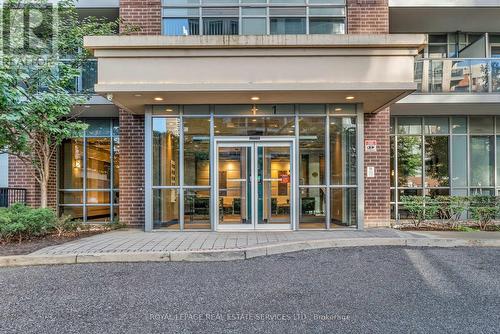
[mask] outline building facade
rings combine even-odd
[[[51,204],[63,213],[88,222],[107,222],[117,219],[126,224],[151,230],[286,230],[360,228],[390,225],[391,220],[406,218],[398,200],[402,195],[439,195],[498,194],[500,190],[500,163],[497,159],[500,141],[500,24],[494,15],[500,14],[500,2],[435,1],[339,0],[122,0],[118,3],[110,1],[101,7],[81,7],[82,13],[100,12],[112,17],[119,15],[125,24],[140,28],[133,35],[85,37],[85,45],[96,57],[82,72],[79,88],[93,87],[97,95],[79,110],[90,127],[81,137],[64,142],[55,165],[51,191]],[[15,158],[9,157],[9,187],[28,188],[28,202],[37,205],[37,189]]]

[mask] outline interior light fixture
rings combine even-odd
[[[169,108],[168,109],[167,107],[166,112],[172,112],[173,110]]]
[[[165,100],[161,97],[155,97],[154,100],[157,101],[162,101]]]
[[[335,108],[335,111],[342,111],[342,108]]]
[[[135,97],[140,97],[143,95],[141,94],[134,94]]]
[[[344,99],[348,100],[352,100],[356,98],[353,96],[348,96]]]

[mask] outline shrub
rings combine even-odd
[[[20,204],[14,204],[13,206],[0,210],[0,239],[8,241],[15,239],[22,241],[22,239],[44,235],[53,231],[55,222],[57,217],[54,211],[50,209],[33,209]]]
[[[470,196],[470,206],[469,210],[472,218],[477,222],[481,230],[486,230],[488,226],[496,217],[500,212],[499,202],[497,198],[492,196]]]
[[[439,204],[439,215],[441,219],[445,219],[452,228],[457,228],[459,224],[467,210],[469,202],[468,197],[460,196],[439,196],[435,198]]]
[[[53,226],[59,237],[64,233],[67,232],[75,232],[81,229],[82,229],[83,224],[79,221],[74,221],[70,215],[63,215],[55,220]]]
[[[428,196],[402,196],[401,200],[403,205],[408,211],[415,227],[419,227],[425,220],[431,219],[435,217],[438,211],[439,207],[438,201]]]

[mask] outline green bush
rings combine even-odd
[[[419,227],[425,220],[431,219],[435,217],[439,209],[439,204],[437,200],[428,196],[402,196],[401,201],[403,205],[409,213],[415,227]]]
[[[486,230],[488,226],[496,217],[500,212],[499,198],[492,196],[470,196],[470,207],[469,209],[472,219],[477,222],[481,230]]]
[[[465,215],[469,205],[469,201],[468,197],[460,196],[437,196],[436,199],[439,204],[439,214],[440,218],[446,220],[452,228],[457,228],[460,222]]]
[[[0,239],[8,241],[15,239],[20,241],[25,238],[42,236],[53,231],[54,229],[54,222],[58,219],[54,211],[50,209],[35,209],[27,207],[21,204],[15,204],[8,208],[0,209]]]
[[[66,232],[75,232],[79,230],[79,229],[83,229],[83,224],[79,221],[74,221],[70,215],[63,215],[55,220],[53,226],[59,237],[60,236]]]

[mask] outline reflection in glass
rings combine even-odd
[[[470,116],[469,121],[469,125],[470,133],[475,134],[489,134],[494,133],[494,118],[491,116]]]
[[[448,140],[448,136],[425,136],[425,174],[426,178],[425,183],[425,187],[445,187],[449,186]]]
[[[267,19],[265,18],[257,18],[253,17],[251,18],[242,18],[242,34],[245,35],[265,35],[267,32]]]
[[[83,212],[83,206],[60,206],[59,209],[59,214],[62,216],[71,216],[72,220],[84,221],[82,220],[84,219]]]
[[[153,228],[180,229],[179,220],[179,191],[176,189],[153,189]]]
[[[88,127],[86,131],[86,136],[88,137],[103,136],[110,136],[110,130],[111,123],[110,119],[104,118],[102,119],[89,119],[84,121],[88,126]]]
[[[272,35],[295,34],[306,34],[306,22],[305,18],[280,18],[274,17],[270,19],[270,34]]]
[[[343,19],[323,18],[309,18],[309,34],[345,34],[345,25]]]
[[[337,189],[331,189],[330,197],[331,199],[330,209],[331,223],[330,227],[333,228],[337,227],[356,226],[356,222],[357,200],[356,193],[357,189],[353,188],[349,188]]]
[[[425,127],[424,125],[425,133],[426,134],[448,134],[449,130],[448,117],[425,117],[424,122],[425,120]]]
[[[218,136],[226,135],[243,136],[293,136],[295,132],[295,118],[292,116],[288,117],[214,117],[215,127],[215,135]]]
[[[153,185],[158,186],[174,186],[179,185],[179,135],[180,131],[179,120],[178,118],[153,118],[153,149]]]
[[[392,135],[390,138],[390,186],[393,187],[394,187],[396,183],[395,176],[396,175],[395,170],[395,154],[396,156],[395,147],[395,139]]]
[[[418,187],[422,186],[422,148],[421,137],[415,136],[402,136],[398,138],[397,148],[398,150],[398,186],[403,187]]]
[[[452,168],[451,183],[452,187],[464,187],[468,185],[467,174],[468,167],[467,156],[467,136],[452,136]]]
[[[86,197],[87,204],[109,204],[111,203],[110,198],[110,192],[108,191],[88,191],[86,192],[87,196],[87,199]]]
[[[397,133],[400,134],[421,134],[422,120],[420,117],[401,117],[397,119],[398,124],[397,127]]]
[[[210,229],[210,189],[184,189],[184,229]]]
[[[495,160],[494,143],[494,136],[470,136],[470,160],[471,166],[470,170],[471,180],[471,186],[476,186],[481,187],[494,185],[494,164]]]
[[[252,219],[251,211],[252,205],[250,176],[251,174],[251,147],[218,147],[218,153],[219,211],[219,224],[252,224]]]
[[[59,195],[59,203],[62,204],[83,204],[83,192],[81,191],[73,191],[69,192],[60,192]]]
[[[71,140],[64,141],[60,150],[61,155],[59,161],[60,164],[59,171],[60,178],[59,189],[83,189],[83,183],[84,154],[83,143],[83,139],[69,139]]]
[[[304,229],[325,229],[326,227],[325,204],[326,196],[324,188],[316,188],[300,188],[300,207],[299,228]]]
[[[257,146],[257,178],[258,212],[258,224],[290,224],[290,198],[291,192],[290,147],[267,147]]]
[[[199,35],[199,20],[196,18],[164,18],[163,21],[163,34],[169,36],[195,35]]]
[[[299,127],[300,131],[299,144],[300,165],[299,169],[300,179],[300,185],[321,185],[325,184],[325,122],[326,118],[322,117],[302,117],[299,121]]]
[[[456,116],[452,117],[452,133],[455,134],[466,134],[467,132],[467,117],[463,116]]]
[[[210,183],[210,119],[204,118],[184,118],[184,185],[191,185],[208,186]]]
[[[109,189],[111,185],[111,138],[91,138],[87,140],[87,163],[86,167],[87,185],[87,189]]]
[[[239,31],[239,18],[203,18],[203,35],[238,35]]]
[[[106,223],[111,221],[111,211],[110,206],[86,206],[87,214],[87,221],[90,222],[102,222]]]
[[[356,118],[348,117],[341,118],[339,117],[330,117],[330,154],[331,184],[336,185],[356,185],[356,159],[357,155],[356,146]]]

